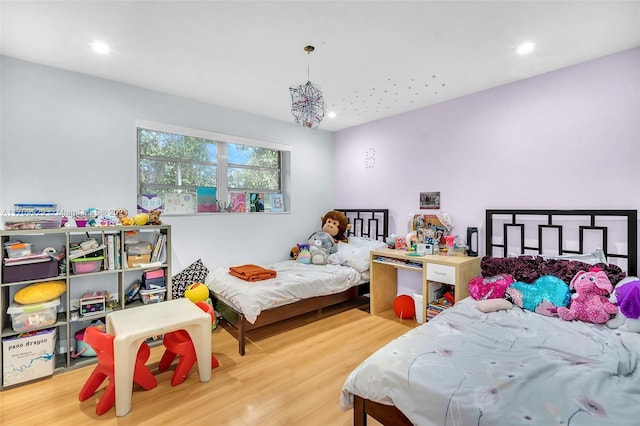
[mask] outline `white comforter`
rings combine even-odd
[[[361,282],[361,274],[352,267],[339,265],[310,265],[299,263],[295,261],[283,261],[274,264],[262,265],[262,267],[275,270],[277,274],[276,278],[254,282],[248,282],[230,275],[228,268],[219,268],[210,272],[206,279],[207,286],[220,298],[242,312],[249,323],[254,323],[262,310],[313,297],[337,293],[344,291]]]
[[[368,358],[350,374],[344,385],[339,404],[344,411],[353,407],[353,393],[380,403],[397,406],[414,424],[422,426],[439,425],[566,425],[612,425],[619,426],[640,424],[640,375],[638,367],[640,352],[640,334],[610,330],[607,326],[547,317],[517,308],[485,314],[476,309],[472,299],[466,298],[434,319],[391,342]]]

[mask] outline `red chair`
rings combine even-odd
[[[85,331],[84,338],[85,342],[95,350],[98,360],[98,364],[90,375],[79,393],[79,400],[83,401],[91,397],[107,377],[109,382],[105,390],[96,407],[96,414],[101,415],[108,411],[114,405],[115,401],[114,360],[114,353],[113,344],[114,336],[103,332],[95,327],[88,327]],[[150,348],[144,341],[138,352],[135,365],[133,381],[146,390],[150,390],[157,386],[157,380],[151,372],[145,365],[150,355]]]
[[[187,331],[185,330],[177,330],[177,331],[166,333],[163,338],[163,342],[166,349],[159,364],[159,371],[167,371],[175,358],[179,358],[176,368],[172,376],[171,383],[172,387],[178,385],[186,379],[197,358],[193,344]],[[215,314],[213,309],[207,302],[196,302],[196,305],[211,316],[213,322],[215,319]],[[218,367],[219,363],[213,354],[211,358],[212,369]]]

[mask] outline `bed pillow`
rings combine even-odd
[[[387,248],[387,244],[385,242],[377,240],[362,237],[350,236],[348,242],[349,244],[360,247],[364,247],[369,249],[369,251],[373,250],[377,250]]]
[[[507,310],[513,308],[513,304],[509,301],[505,299],[486,299],[482,300],[476,300],[476,308],[485,313],[492,312],[500,310]]]
[[[370,251],[367,247],[354,245],[349,243],[338,242],[337,246],[338,250],[336,253],[329,255],[328,262],[329,264],[349,266],[361,273],[368,270],[370,260],[369,256]]]
[[[329,264],[349,266],[361,273],[369,270],[370,264],[370,252],[375,249],[379,249],[388,247],[385,242],[358,237],[351,236],[348,243],[340,242],[337,243],[337,252],[329,255],[328,262]]]
[[[503,258],[486,256],[481,259],[481,273],[483,277],[489,277],[504,274],[511,274],[515,280],[527,283],[531,283],[542,276],[547,275],[552,275],[557,277],[566,282],[570,282],[578,271],[587,271],[593,266],[580,261],[570,260],[545,259],[539,256],[525,256]],[[605,271],[613,286],[627,275],[617,265],[609,264],[599,263],[594,265]]]
[[[172,277],[172,297],[175,299],[184,297],[184,294],[188,286],[196,282],[204,283],[209,271],[199,258],[198,260],[193,263],[179,273]]]

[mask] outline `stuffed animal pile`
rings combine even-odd
[[[524,309],[548,316],[556,316],[567,321],[576,320],[599,324],[606,324],[611,328],[619,328],[620,330],[640,332],[640,278],[630,277],[619,282],[614,291],[611,281],[606,272],[597,267],[593,267],[587,271],[582,270],[577,272],[568,286],[562,279],[552,275],[541,276],[530,283],[515,281],[507,273],[492,277],[477,277],[469,282],[469,294],[478,301],[485,301],[493,299],[505,299]],[[504,304],[499,309],[505,309]]]
[[[322,230],[312,233],[305,244],[298,244],[290,250],[290,257],[300,263],[307,263],[323,265],[328,263],[329,256],[337,251],[337,244],[339,241],[344,242],[349,242],[345,233],[350,229],[350,225],[345,214],[336,210],[331,210],[321,217],[322,226]],[[301,247],[309,252],[301,253]],[[303,254],[303,259],[300,261],[300,254]]]

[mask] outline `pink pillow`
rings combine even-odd
[[[493,299],[500,299],[504,297],[505,291],[515,280],[510,274],[500,274],[492,277],[486,277],[479,276],[472,279],[469,283],[468,289],[471,296],[474,300]]]
[[[480,300],[476,301],[476,307],[481,311],[486,313],[495,311],[500,310],[507,310],[512,308],[513,304],[509,301],[505,299],[486,299],[484,300]]]

